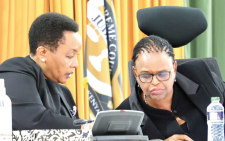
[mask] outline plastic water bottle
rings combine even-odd
[[[10,98],[6,95],[6,92],[4,84],[4,79],[0,79],[0,141],[12,141],[12,109],[11,111],[12,107],[10,106],[12,106]]]
[[[207,110],[207,115],[208,133],[208,141],[224,141],[224,108],[222,104],[220,102],[219,104],[220,98],[218,97],[211,97],[211,103],[208,105]]]

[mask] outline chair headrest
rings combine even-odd
[[[175,48],[175,47],[179,47],[185,45],[191,41],[207,29],[207,22],[206,18],[204,14],[200,9],[188,7],[165,6],[159,6],[157,7],[152,7],[138,10],[137,15],[138,25],[140,30],[145,34],[149,36],[150,35],[156,35],[161,37],[169,41],[170,44]]]

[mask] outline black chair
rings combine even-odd
[[[160,6],[156,7],[145,8],[138,10],[137,15],[137,19],[139,28],[144,34],[148,35],[156,35],[161,37],[167,40],[174,48],[178,47],[183,46],[190,42],[199,35],[207,29],[207,22],[206,18],[204,14],[200,9],[196,8],[187,7],[167,6]],[[204,61],[210,69],[212,73],[215,73],[218,77],[222,79],[222,78],[216,58],[192,58],[190,59],[177,59],[178,65],[179,65],[188,61],[194,61],[200,59]],[[136,80],[132,70],[133,62],[131,59],[128,64],[129,77],[130,83],[130,89],[134,88]]]
[[[138,10],[137,14],[137,18],[139,29],[145,34],[149,36],[150,35],[156,35],[167,40],[174,48],[182,46],[187,44],[207,29],[207,22],[206,18],[204,14],[200,9],[196,8],[187,7],[169,6],[156,6],[158,7],[154,7],[146,8]]]

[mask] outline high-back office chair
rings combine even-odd
[[[137,16],[138,24],[140,30],[147,35],[156,35],[161,37],[169,41],[169,42],[174,48],[179,47],[185,45],[191,41],[195,38],[200,34],[206,30],[207,26],[207,22],[205,17],[203,13],[200,9],[187,7],[164,6],[154,7],[149,8],[141,9],[137,12]],[[189,59],[177,59],[178,66],[179,65],[188,61],[194,61],[200,59],[204,61],[210,69],[212,73],[216,74],[219,78],[223,79],[222,78],[216,58],[193,58]],[[132,69],[133,63],[132,59],[128,64],[129,77],[130,87],[131,93],[135,86],[136,80]]]

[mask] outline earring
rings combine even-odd
[[[146,95],[144,93],[144,100],[147,105]]]
[[[141,87],[139,85],[138,83],[138,87]]]
[[[43,62],[45,62],[45,59],[43,58],[40,60]]]
[[[176,78],[175,77],[174,82],[176,82]]]

